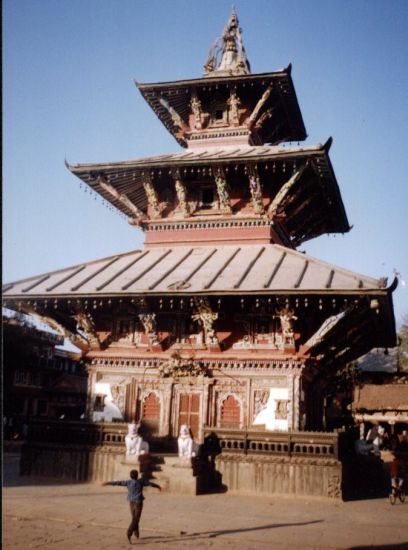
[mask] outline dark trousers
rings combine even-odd
[[[130,511],[132,519],[127,531],[128,538],[133,534],[139,539],[139,523],[142,512],[143,506],[143,502],[129,502],[130,506]]]

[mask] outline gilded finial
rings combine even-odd
[[[204,66],[205,76],[233,75],[250,74],[250,67],[242,41],[241,35],[242,31],[239,26],[238,16],[235,8],[233,5],[231,14],[226,27],[225,27],[221,37],[215,42],[211,48],[206,62]]]

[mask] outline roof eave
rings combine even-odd
[[[291,78],[291,64],[287,68],[272,72],[261,73],[242,75],[215,76],[210,78],[206,77],[201,77],[193,79],[185,79],[173,81],[160,82],[142,83],[134,80],[134,84],[141,92],[145,90],[164,89],[164,88],[175,87],[195,86],[198,84],[202,84],[209,87],[213,83],[227,83],[232,80],[235,82],[251,80],[260,80],[263,78],[272,78],[287,77]]]
[[[386,296],[386,289],[357,288],[355,289],[304,289],[292,288],[270,289],[260,288],[250,290],[246,289],[210,290],[206,289],[202,290],[173,290],[166,292],[162,291],[146,290],[119,292],[113,292],[107,293],[101,292],[46,294],[15,294],[3,295],[3,302],[18,301],[48,300],[49,301],[61,299],[72,299],[73,296],[78,299],[99,298],[123,298],[124,293],[128,297],[141,296],[164,296],[173,295],[177,296],[190,295],[212,295],[217,296],[222,295],[226,296],[245,295],[251,296],[262,295],[289,295],[322,296],[326,295],[331,296],[364,296],[380,298]]]

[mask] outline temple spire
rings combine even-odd
[[[204,66],[205,76],[209,77],[216,76],[250,74],[250,65],[247,59],[245,49],[242,42],[241,34],[242,30],[240,29],[237,14],[235,8],[233,7],[227,26],[224,29],[222,36],[215,42],[211,48],[206,62]]]

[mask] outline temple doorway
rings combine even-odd
[[[141,419],[144,425],[150,433],[155,434],[159,433],[160,419],[161,407],[159,398],[155,392],[149,392],[142,401]]]
[[[200,393],[188,393],[184,392],[179,394],[178,401],[177,433],[179,433],[180,427],[182,424],[186,424],[190,426],[193,437],[195,439],[199,438],[200,434]]]

